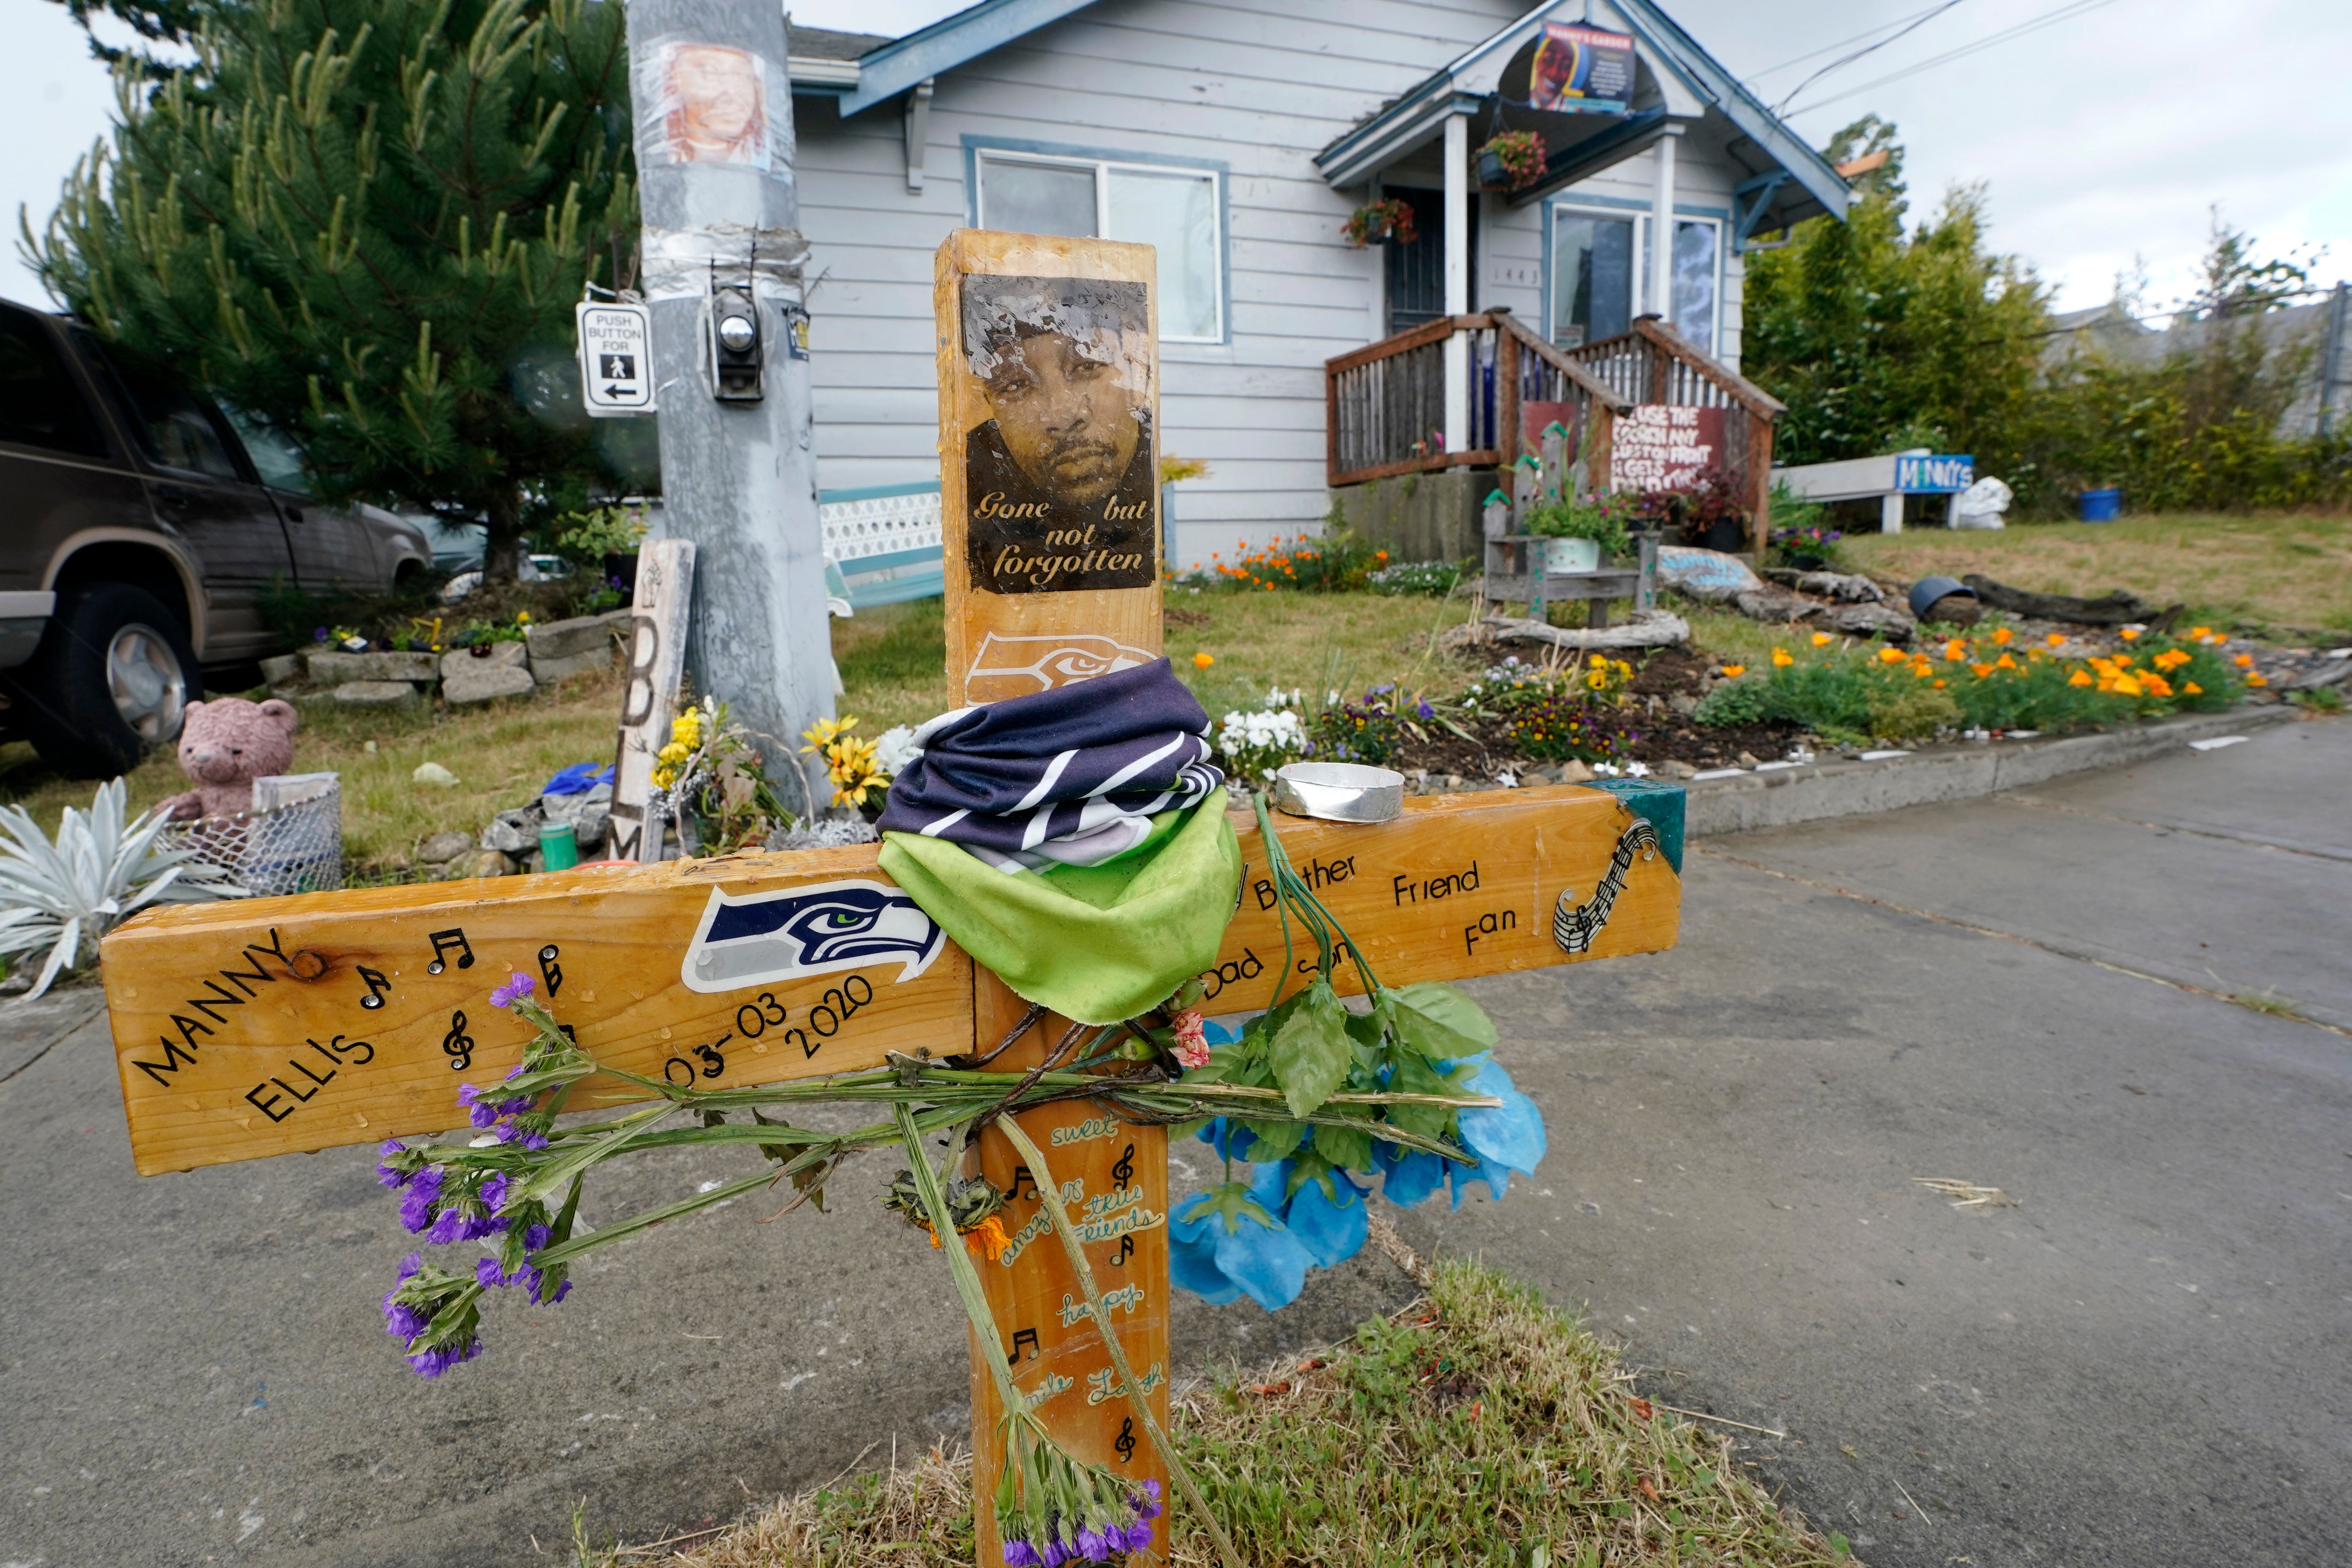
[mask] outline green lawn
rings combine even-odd
[[[1910,579],[1938,574],[1959,577],[1978,572],[2011,586],[2091,598],[2119,586],[2161,605],[2186,602],[2192,620],[2235,632],[2283,640],[2352,640],[2352,517],[2292,514],[2263,516],[2177,514],[2125,519],[2111,524],[2018,524],[1999,531],[1917,531],[1892,536],[1859,535],[1843,541],[1842,551],[1854,566]]]

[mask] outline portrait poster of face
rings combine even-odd
[[[976,395],[964,400],[988,416],[964,434],[967,563],[972,588],[1001,595],[1149,586],[1159,580],[1158,499],[1148,291],[1144,283],[1120,280],[973,273],[961,278],[960,312],[963,364]]]
[[[769,117],[772,89],[770,63],[758,55],[740,48],[687,41],[663,42],[651,56],[649,79],[639,85],[652,100],[656,146],[650,149],[667,162],[735,163],[767,173],[773,165],[778,137]]]

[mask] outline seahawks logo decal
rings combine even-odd
[[[899,963],[899,984],[921,976],[944,948],[944,934],[903,889],[884,881],[856,879],[733,897],[715,889],[681,965],[681,981],[695,993],[714,993]]]

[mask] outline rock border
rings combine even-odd
[[[2064,774],[2135,763],[2189,747],[2189,742],[2302,721],[2302,710],[2282,704],[2188,716],[2088,734],[1949,745],[1873,762],[1835,758],[1721,777],[1686,781],[1686,831],[1694,837],[1733,834],[1830,818],[1978,798],[2043,783]]]

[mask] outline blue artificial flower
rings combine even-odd
[[[1433,1153],[1407,1150],[1394,1143],[1381,1142],[1373,1145],[1374,1164],[1383,1177],[1382,1194],[1401,1207],[1415,1207],[1445,1184],[1448,1162]]]
[[[1171,1279],[1216,1305],[1234,1300],[1235,1293],[1246,1293],[1269,1312],[1287,1304],[1298,1296],[1312,1260],[1307,1251],[1284,1226],[1255,1201],[1243,1184],[1229,1182],[1189,1201],[1189,1214],[1171,1216]]]
[[[1198,1131],[1195,1137],[1213,1147],[1223,1159],[1246,1160],[1256,1136],[1237,1121],[1222,1116],[1212,1120]]]
[[[1357,1255],[1367,1238],[1370,1215],[1364,1188],[1358,1186],[1345,1171],[1334,1169],[1328,1173],[1333,1189],[1327,1193],[1321,1180],[1311,1178],[1300,1183],[1296,1193],[1286,1196],[1293,1163],[1286,1161],[1256,1166],[1251,1194],[1270,1212],[1280,1216],[1286,1229],[1304,1247],[1316,1266],[1328,1268]]]
[[[1507,1071],[1491,1058],[1486,1061],[1467,1086],[1471,1093],[1497,1097],[1506,1102],[1500,1107],[1466,1109],[1458,1113],[1461,1142],[1481,1161],[1532,1176],[1548,1146],[1541,1111],[1529,1098],[1517,1089]]]

